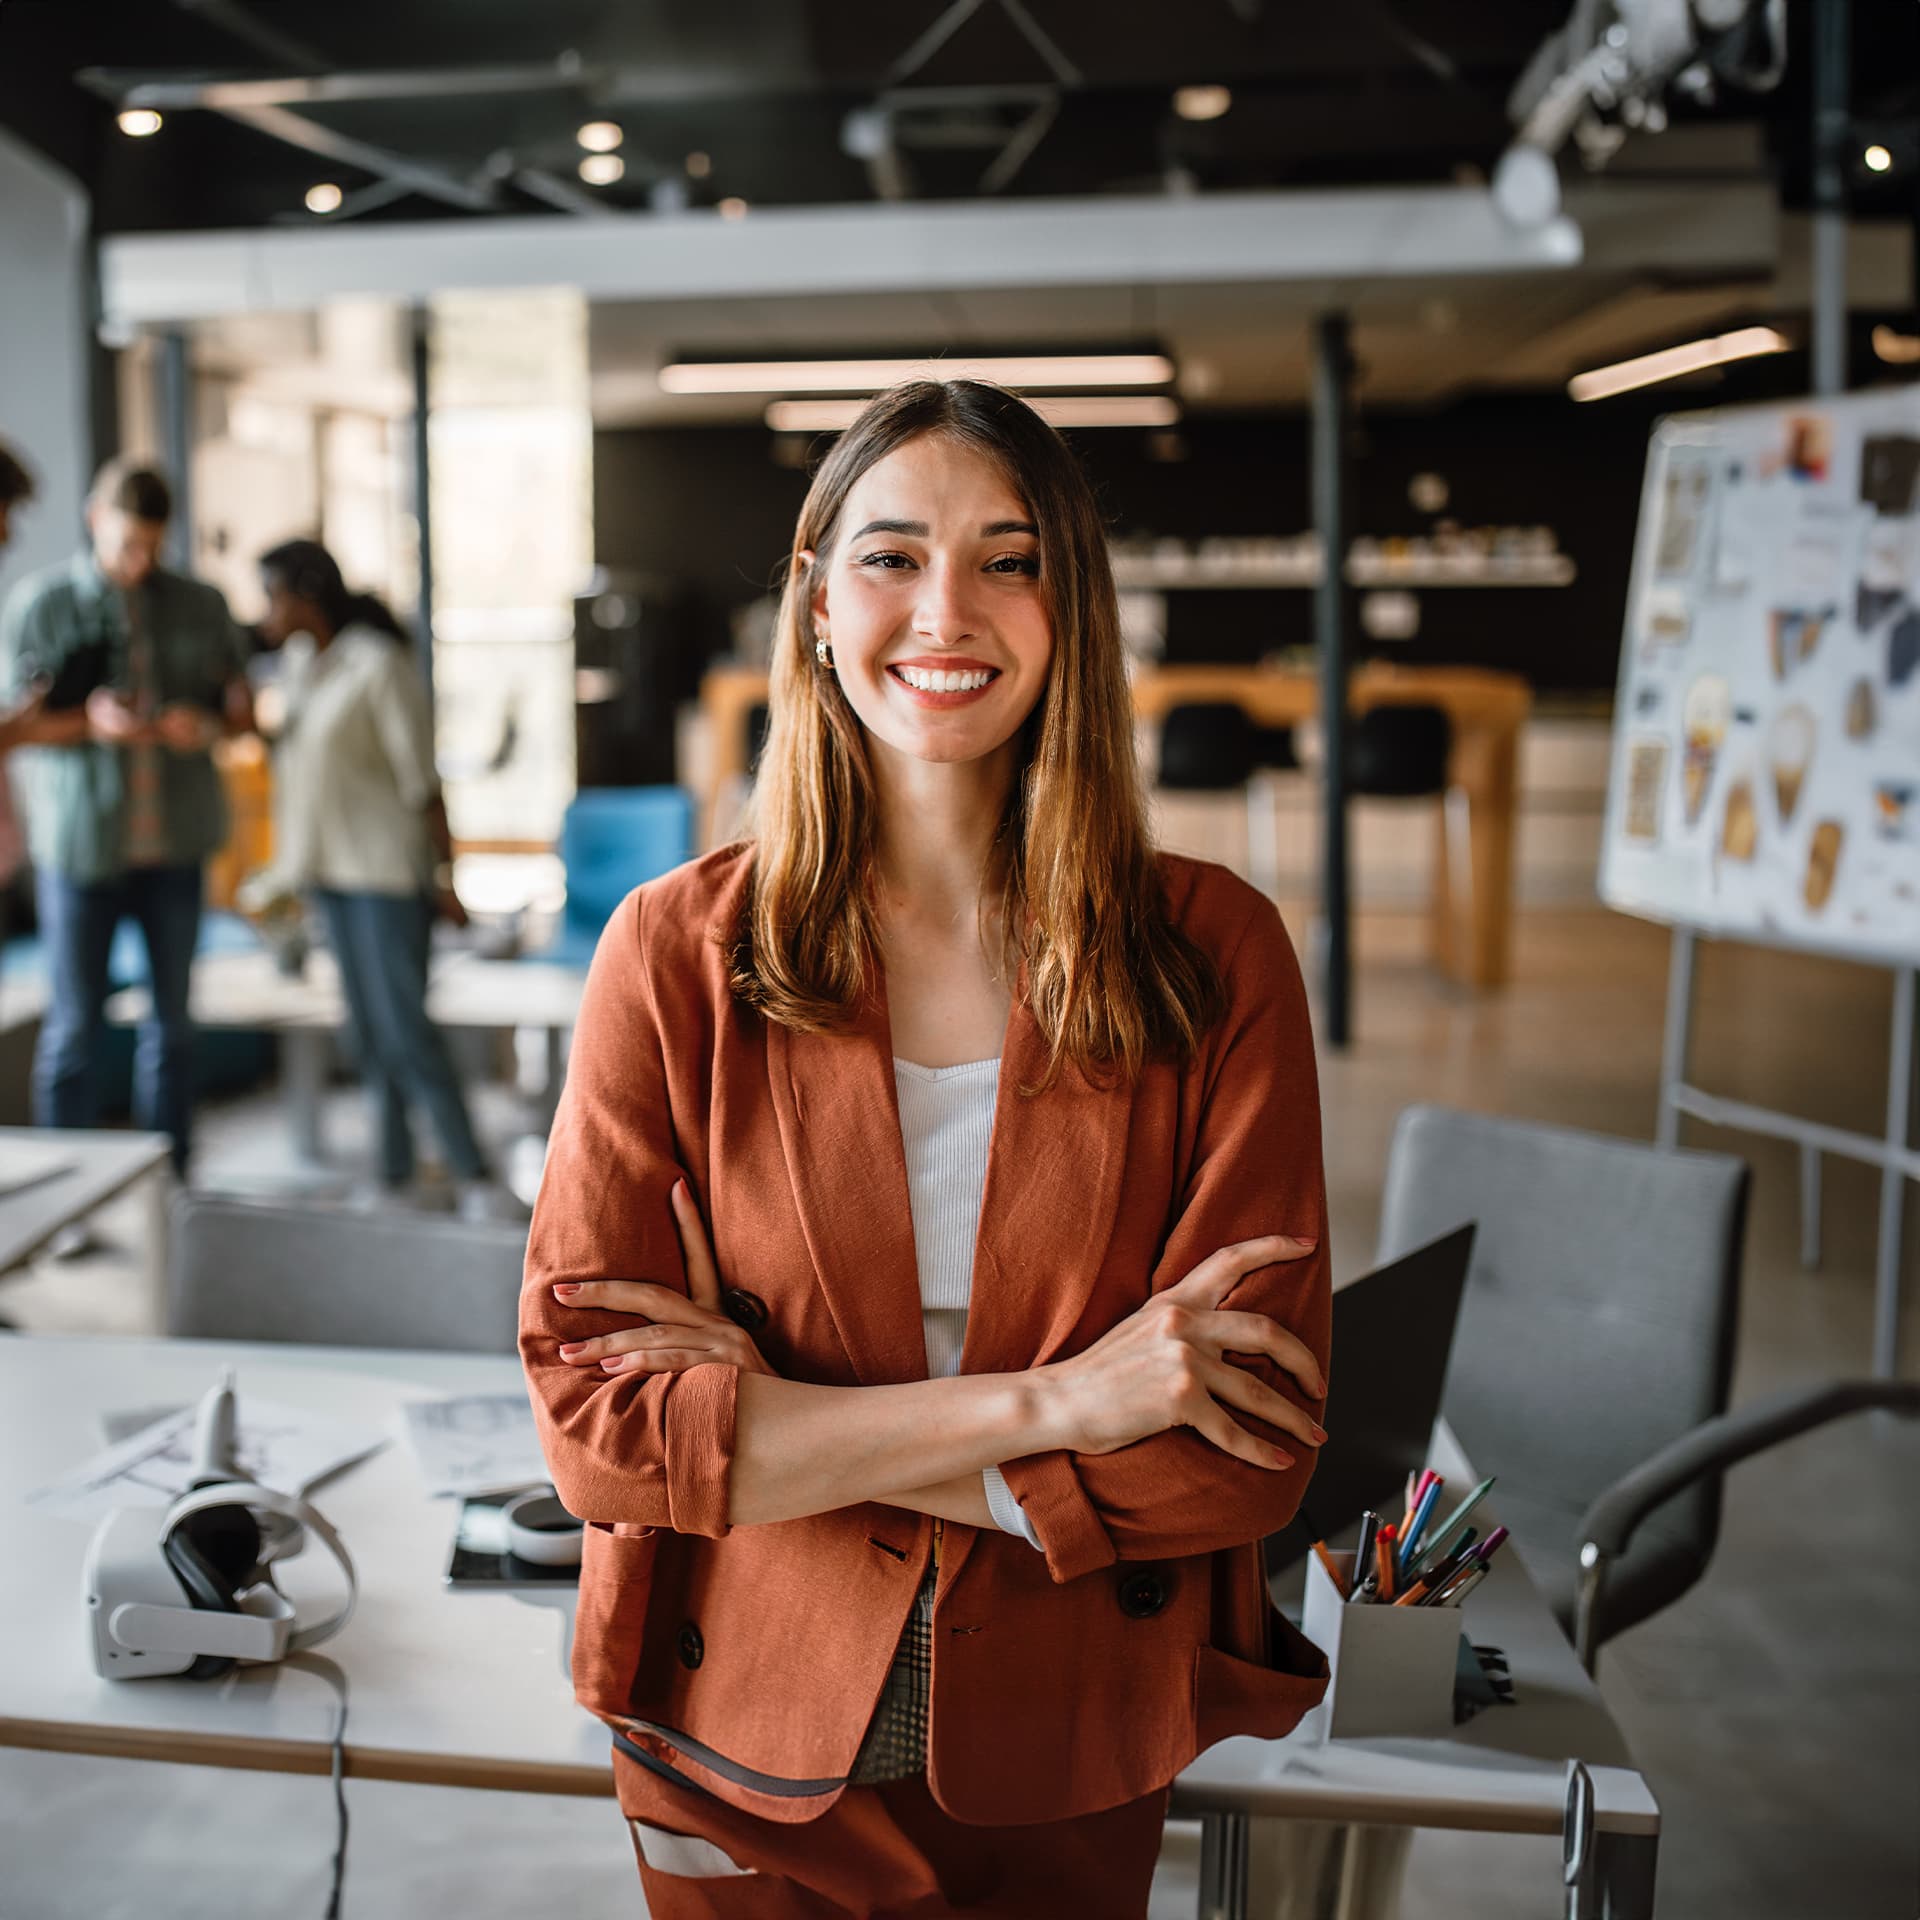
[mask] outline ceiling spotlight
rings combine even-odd
[[[712,163],[710,155],[703,151],[696,150],[686,154],[684,166],[686,173],[691,177],[697,179],[707,178],[712,172]]]
[[[122,133],[135,138],[151,136],[159,131],[164,123],[160,113],[151,109],[127,109],[117,115],[117,125]]]
[[[1877,173],[1884,173],[1890,170],[1893,163],[1892,154],[1886,146],[1877,143],[1867,146],[1862,157],[1868,170]]]
[[[588,185],[601,186],[612,185],[623,177],[626,169],[624,161],[618,154],[599,152],[589,154],[580,161],[578,168],[579,175]]]
[[[717,211],[722,219],[735,221],[744,219],[749,211],[749,203],[743,198],[736,196],[730,196],[720,200],[717,204]]]
[[[1232,95],[1226,86],[1214,84],[1184,86],[1177,89],[1173,97],[1174,110],[1180,118],[1190,121],[1207,121],[1222,117],[1231,109]]]
[[[312,185],[304,194],[304,204],[309,211],[317,215],[328,215],[337,211],[343,203],[344,196],[341,187],[329,181]]]
[[[583,124],[577,131],[577,142],[583,149],[593,153],[609,153],[620,147],[624,139],[623,129],[616,123],[602,120]]]

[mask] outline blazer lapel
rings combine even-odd
[[[912,1218],[883,988],[869,993],[854,1027],[831,1034],[797,1032],[773,1021],[766,1024],[769,1080],[786,1164],[815,1272],[846,1351],[862,1384],[878,1386],[926,1377]]]
[[[1058,1351],[1076,1327],[1108,1249],[1118,1212],[1133,1101],[1124,1081],[1102,1090],[1068,1063],[1048,1091],[1029,1099],[1019,1089],[1040,1080],[1049,1045],[1027,1005],[1024,964],[1003,1049],[988,1169],[976,1246],[962,1370],[970,1373],[1022,1370]]]

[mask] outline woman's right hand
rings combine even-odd
[[[1293,1466],[1294,1455],[1259,1438],[1231,1416],[1237,1409],[1315,1448],[1327,1437],[1311,1415],[1224,1355],[1235,1353],[1263,1356],[1275,1363],[1317,1401],[1325,1398],[1326,1382],[1309,1348],[1267,1314],[1223,1309],[1221,1303],[1248,1272],[1311,1254],[1315,1241],[1274,1234],[1222,1248],[1169,1288],[1156,1295],[1078,1356],[1034,1369],[1028,1377],[1045,1397],[1045,1420],[1060,1447],[1088,1454],[1108,1453],[1175,1427],[1190,1427],[1221,1450],[1261,1468]]]

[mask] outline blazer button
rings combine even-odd
[[[727,1289],[722,1298],[723,1308],[727,1315],[749,1333],[758,1333],[768,1321],[768,1311],[763,1301],[753,1293],[739,1288]]]
[[[1159,1574],[1151,1572],[1138,1572],[1123,1578],[1118,1589],[1118,1603],[1123,1613],[1131,1619],[1142,1620],[1152,1618],[1164,1609],[1170,1599],[1167,1584]]]
[[[682,1665],[690,1670],[700,1668],[704,1658],[704,1642],[701,1634],[695,1623],[687,1622],[679,1629],[676,1642],[677,1655]]]

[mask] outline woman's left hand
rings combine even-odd
[[[725,1364],[769,1376],[774,1374],[749,1335],[722,1311],[722,1286],[706,1230],[686,1182],[679,1181],[670,1195],[684,1254],[689,1293],[649,1282],[610,1280],[557,1284],[552,1291],[563,1306],[644,1316],[650,1324],[561,1345],[561,1360],[576,1367],[595,1367],[609,1375],[679,1372],[704,1364]]]

